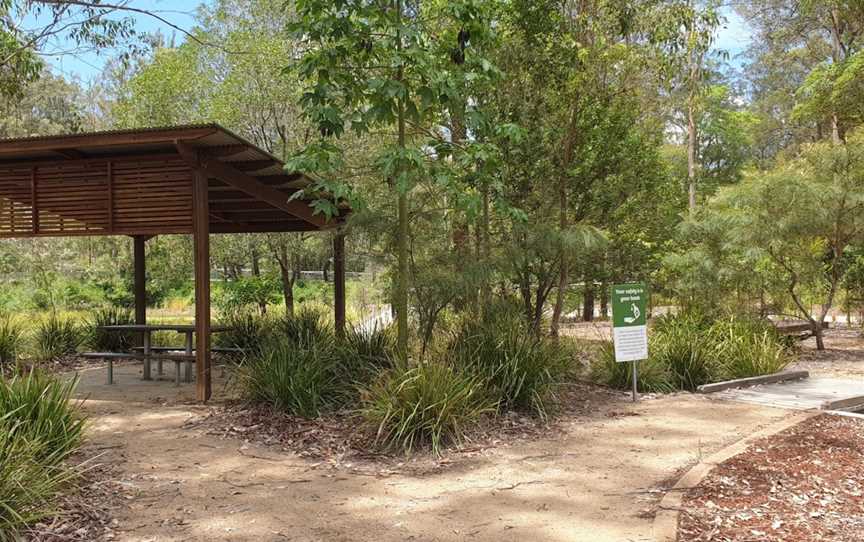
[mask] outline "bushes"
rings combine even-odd
[[[258,351],[270,336],[275,324],[275,319],[265,315],[250,311],[238,310],[234,311],[225,311],[220,318],[219,325],[228,329],[215,335],[215,341],[218,346],[241,349],[246,355],[251,355]]]
[[[76,382],[60,382],[34,372],[26,376],[15,377],[8,380],[0,379],[0,542],[19,540],[18,535],[24,527],[43,518],[50,513],[57,494],[77,473],[64,465],[65,461],[80,445],[85,424],[70,401]]]
[[[700,314],[684,313],[676,316],[666,316],[659,318],[650,335],[649,353],[652,363],[667,368],[671,386],[675,389],[695,391],[698,386],[721,378],[719,361],[717,355],[717,345],[712,332],[710,320]]]
[[[527,331],[518,319],[505,318],[478,322],[466,321],[453,338],[448,348],[448,359],[455,368],[480,377],[500,410],[517,409],[545,415],[554,384],[558,382],[567,365],[562,351],[555,343],[537,338]]]
[[[467,428],[476,423],[485,413],[495,412],[496,402],[486,394],[484,379],[442,364],[428,363],[406,371],[395,370],[384,375],[363,394],[362,411],[366,420],[377,428],[377,441],[388,448],[398,448],[409,452],[419,445],[429,443],[436,453],[443,444],[461,441]]]
[[[24,328],[18,321],[9,316],[4,315],[0,315],[0,366],[12,363],[16,361],[24,341]]]
[[[104,326],[119,325],[128,325],[136,323],[131,309],[119,307],[107,307],[93,311],[87,322],[87,344],[97,352],[126,352],[134,346],[135,340],[135,334],[131,332],[109,332],[99,328]]]
[[[601,345],[597,361],[591,366],[591,376],[594,381],[603,383],[617,389],[632,389],[632,368],[630,363],[617,363],[614,354],[614,345],[610,342],[606,342]],[[640,392],[647,393],[667,393],[675,390],[672,380],[669,367],[658,362],[656,358],[649,358],[648,360],[640,361],[637,382],[637,387]]]
[[[713,339],[719,346],[719,352],[722,363],[722,379],[742,378],[774,373],[783,370],[792,360],[789,348],[772,325],[766,322],[753,319],[729,317],[718,321],[712,328]]]
[[[52,314],[40,322],[36,328],[34,340],[37,359],[45,361],[53,360],[74,353],[83,341],[84,335],[81,328],[73,319],[61,317],[56,314]]]
[[[338,369],[338,358],[335,352],[335,348],[318,345],[299,348],[296,343],[283,339],[271,343],[248,363],[241,373],[241,384],[248,400],[265,403],[277,410],[301,416],[312,418],[338,405],[347,390],[348,383],[341,379]]]
[[[276,322],[273,330],[260,335],[261,347],[251,349],[247,363],[240,371],[240,383],[242,391],[249,400],[265,403],[278,410],[301,416],[312,417],[346,406],[360,394],[358,387],[369,383],[383,371],[392,367],[395,340],[389,330],[379,329],[368,331],[357,329],[348,330],[344,340],[338,340],[332,330],[317,311],[306,309]],[[259,321],[253,325],[249,319],[249,329],[268,325]]]
[[[649,334],[649,359],[639,362],[639,390],[649,392],[667,392],[675,389],[694,391],[700,385],[724,380],[769,374],[782,370],[791,360],[791,353],[769,323],[746,317],[730,316],[713,319],[689,311],[680,315],[660,317]],[[626,389],[631,386],[630,364],[615,362],[612,344],[608,343],[591,370],[595,380],[617,388]]]
[[[389,448],[399,448],[408,451],[420,444],[430,444],[436,451],[443,445],[461,440],[465,429],[486,414],[497,414],[513,408],[545,417],[554,396],[554,388],[567,369],[567,355],[557,343],[534,337],[517,318],[496,318],[475,322],[466,319],[449,341],[438,350],[439,362],[424,363],[408,370],[393,369],[368,387],[363,396],[362,412],[367,421],[376,427],[378,442]]]

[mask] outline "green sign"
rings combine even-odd
[[[613,339],[616,362],[633,362],[648,358],[648,344],[646,319],[647,307],[647,288],[645,284],[639,283],[613,285],[611,293],[613,318]],[[636,369],[634,364],[634,383]],[[634,388],[634,401],[636,395]]]
[[[628,284],[613,285],[611,298],[612,302],[613,322],[613,327],[617,328],[622,327],[646,326],[647,302],[647,288],[645,284],[641,283],[631,283]]]

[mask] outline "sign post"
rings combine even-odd
[[[638,400],[637,384],[638,380],[638,361],[647,359],[648,353],[647,322],[646,318],[648,293],[645,283],[614,284],[611,291],[614,348],[616,363],[632,362],[633,402]]]

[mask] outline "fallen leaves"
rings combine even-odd
[[[864,542],[864,470],[861,465],[864,449],[864,420],[844,417],[825,415],[807,420],[788,430],[758,442],[747,451],[717,466],[705,480],[685,496],[679,527],[679,541],[684,542],[740,542],[758,540],[797,542],[825,541],[846,542]]]

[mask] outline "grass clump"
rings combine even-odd
[[[770,323],[752,318],[728,317],[717,321],[712,328],[712,333],[721,361],[721,374],[723,380],[749,377],[775,373],[783,370],[793,359],[791,352],[784,340]]]
[[[75,353],[84,340],[84,334],[80,326],[73,319],[61,317],[53,313],[39,323],[35,332],[35,350],[38,360],[49,361]]]
[[[215,335],[215,339],[217,346],[240,349],[245,355],[251,355],[259,351],[268,340],[276,323],[272,317],[248,310],[224,311],[219,320],[219,326],[225,326],[226,330]]]
[[[649,358],[653,363],[667,368],[673,389],[695,391],[698,386],[714,381],[720,376],[720,366],[716,342],[711,331],[711,321],[702,315],[690,312],[679,315],[661,317],[650,331]]]
[[[306,309],[277,321],[270,321],[255,333],[261,339],[259,345],[249,350],[246,362],[239,372],[241,390],[247,399],[253,402],[266,404],[279,411],[310,418],[356,403],[360,387],[369,384],[383,372],[393,367],[395,340],[391,331],[382,328],[372,330],[348,329],[344,339],[339,339],[317,310]]]
[[[649,358],[639,362],[639,390],[647,392],[667,392],[677,390],[695,391],[700,385],[731,379],[749,377],[775,373],[786,367],[792,360],[790,350],[770,323],[752,318],[737,316],[708,317],[697,313],[687,312],[680,314],[661,317],[649,331]],[[627,389],[633,384],[630,363],[615,363],[612,342],[603,345],[601,354],[592,366],[592,375],[595,380],[616,388]]]
[[[87,336],[86,341],[89,347],[98,352],[127,352],[135,345],[136,335],[132,332],[120,332],[108,331],[100,328],[105,326],[126,325],[131,325],[136,322],[132,310],[128,308],[112,306],[94,310],[90,315],[87,321]]]
[[[600,347],[597,360],[591,367],[591,379],[617,389],[632,389],[632,368],[631,363],[618,363],[615,359],[613,342],[604,342]],[[668,393],[676,390],[669,367],[657,361],[657,358],[649,358],[648,360],[640,361],[637,376],[637,388],[640,393]]]
[[[484,414],[495,412],[497,404],[486,392],[484,379],[463,371],[458,371],[446,364],[426,363],[406,371],[394,370],[384,374],[362,395],[362,412],[367,421],[375,427],[377,442],[388,449],[399,449],[409,452],[420,446],[429,445],[437,453],[444,445],[461,442],[467,429],[478,422]]]
[[[545,416],[554,395],[554,388],[567,368],[567,360],[560,346],[548,340],[539,338],[528,332],[518,319],[501,318],[496,320],[478,321],[466,321],[455,334],[448,347],[448,358],[455,368],[477,376],[483,381],[487,390],[497,403],[499,411],[514,409],[530,412]]]
[[[299,346],[306,347],[334,340],[334,331],[326,322],[321,312],[313,308],[303,307],[292,315],[287,315],[281,320],[278,332],[281,336]]]
[[[0,366],[14,363],[17,360],[25,339],[24,328],[21,323],[10,316],[6,315],[0,315]]]
[[[76,382],[61,382],[32,371],[29,375],[0,380],[0,541],[18,541],[22,529],[54,512],[53,505],[57,495],[75,476],[75,471],[66,467],[65,462],[81,443],[85,423],[71,401]]]
[[[240,374],[241,385],[248,400],[258,403],[264,403],[279,411],[310,418],[314,418],[340,404],[347,387],[340,375],[337,356],[334,349],[319,345],[298,348],[296,343],[283,339],[271,343],[243,367]]]

